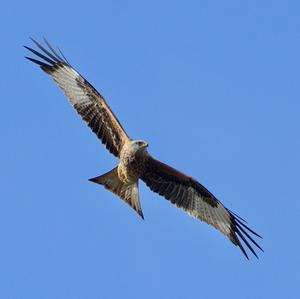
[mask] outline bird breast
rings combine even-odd
[[[120,162],[118,166],[118,173],[120,180],[124,182],[125,183],[132,183],[137,181],[143,173],[145,168],[145,164],[147,153],[146,151],[142,150],[137,150],[139,151],[134,150],[129,146],[125,145],[122,150],[120,154]]]

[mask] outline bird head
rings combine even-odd
[[[148,143],[146,141],[140,140],[134,140],[133,142],[132,140],[132,145],[131,150],[132,148],[133,152],[144,154],[146,152],[147,152]]]
[[[140,149],[144,149],[148,147],[148,143],[146,141],[142,140],[137,140],[133,141],[133,142],[136,147],[136,148],[140,150]]]

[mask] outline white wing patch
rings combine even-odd
[[[58,68],[51,74],[53,78],[55,81],[64,92],[65,94],[69,99],[73,105],[80,103],[80,104],[84,104],[84,102],[86,102],[90,103],[90,100],[86,95],[82,89],[78,85],[76,80],[80,80],[81,77],[79,73],[72,68],[68,66],[63,65]]]
[[[74,69],[63,56],[60,56],[45,39],[48,49],[46,49],[38,43],[32,39],[35,44],[42,52],[42,53],[28,47],[25,47],[37,56],[43,60],[39,60],[29,57],[25,57],[40,66],[43,71],[50,75],[68,98],[74,107],[83,119],[111,153],[118,157],[123,145],[129,138],[122,126],[104,99],[97,90]]]
[[[225,235],[229,234],[231,229],[230,226],[230,216],[228,212],[220,202],[218,202],[217,206],[213,207],[201,198],[196,191],[192,187],[188,187],[189,198],[191,199],[191,206],[187,209],[185,209],[188,214],[205,222],[213,226],[224,233]],[[177,207],[183,208],[181,207],[176,204]]]

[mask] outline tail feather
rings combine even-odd
[[[104,185],[104,187],[118,196],[134,209],[138,213],[143,220],[144,218],[140,205],[139,196],[138,185],[138,181],[131,184],[127,184],[121,181],[118,176],[117,167],[110,171],[100,176],[89,179],[89,181],[99,184]]]

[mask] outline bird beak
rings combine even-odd
[[[145,149],[146,148],[150,145],[146,142],[144,144]]]

